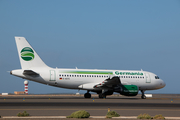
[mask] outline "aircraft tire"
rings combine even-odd
[[[89,93],[85,93],[84,96],[84,98],[91,98],[91,94]]]
[[[106,98],[106,95],[105,95],[101,93],[99,94],[99,98]]]
[[[146,99],[146,96],[144,95],[140,97],[143,99]]]

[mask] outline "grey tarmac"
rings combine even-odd
[[[67,116],[71,114],[73,112],[79,110],[85,110],[89,112],[91,116],[105,116],[108,110],[108,108],[115,111],[121,115],[122,116],[137,116],[142,113],[147,113],[153,116],[158,115],[156,114],[161,114],[166,117],[180,117],[180,95],[161,95],[157,94],[152,96],[154,97],[145,99],[140,99],[140,95],[139,95],[135,97],[127,97],[119,95],[115,95],[109,96],[105,99],[99,99],[97,95],[92,95],[92,99],[87,99],[83,98],[83,95],[20,95],[16,95],[0,96],[0,115],[3,116],[16,116],[17,113],[21,112],[26,111],[32,116]]]

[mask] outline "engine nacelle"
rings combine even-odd
[[[130,96],[136,96],[138,94],[138,90],[139,91],[137,86],[135,85],[122,85],[120,89],[120,93],[121,95]]]

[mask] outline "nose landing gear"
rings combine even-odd
[[[144,95],[145,90],[141,90],[142,95],[141,98],[142,99],[146,99],[145,93]]]

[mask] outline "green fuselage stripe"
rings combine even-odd
[[[108,72],[104,71],[60,71],[60,73],[65,73],[78,74],[108,74],[106,75],[111,74],[112,76],[113,72],[110,72],[106,71]]]

